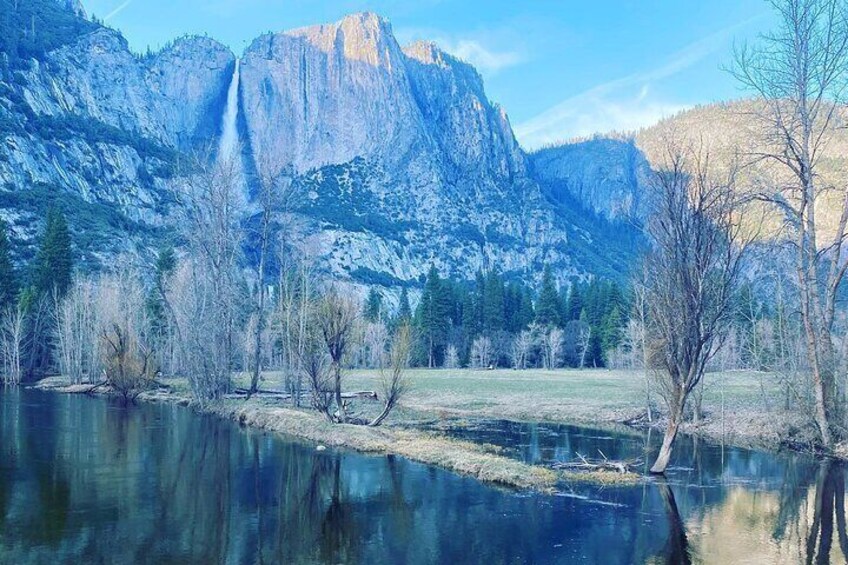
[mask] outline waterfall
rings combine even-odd
[[[225,159],[235,158],[239,158],[237,154],[238,138],[237,123],[239,104],[240,59],[236,58],[235,66],[228,92],[226,106],[222,121],[222,134],[219,144],[218,161],[223,163]]]

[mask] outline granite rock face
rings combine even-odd
[[[105,258],[138,245],[155,246],[156,233],[174,199],[171,189],[177,154],[217,135],[223,96],[232,73],[235,56],[221,44],[205,38],[181,38],[157,54],[145,58],[132,53],[123,37],[116,31],[94,25],[94,30],[10,73],[11,78],[0,91],[0,118],[5,126],[0,134],[0,211],[12,226],[14,237],[24,247],[37,232],[47,206],[57,203],[69,212],[72,229],[79,233],[81,259],[95,267]],[[78,15],[82,6],[68,1],[68,9]]]
[[[249,46],[240,61],[238,131],[248,172],[271,166],[289,169],[304,198],[294,213],[293,237],[331,276],[361,288],[374,283],[397,290],[403,285],[415,285],[432,264],[454,277],[471,278],[478,269],[496,268],[509,276],[537,279],[544,263],[551,263],[562,280],[590,274],[591,269],[572,252],[576,237],[589,246],[595,234],[563,216],[532,173],[536,169],[544,180],[563,171],[534,157],[532,166],[514,138],[506,113],[488,100],[479,73],[429,42],[400,47],[385,19],[366,13],[346,17],[341,22],[261,36]],[[24,241],[34,232],[39,214],[31,199],[49,194],[119,216],[127,225],[107,231],[112,243],[91,251],[95,259],[135,245],[150,245],[173,205],[178,155],[217,142],[236,61],[230,50],[208,38],[182,38],[154,55],[138,56],[117,31],[99,27],[20,70],[0,96],[0,119],[14,124],[0,139],[0,210],[12,223],[17,237]],[[588,188],[577,195],[591,207],[600,206],[614,194],[628,214],[638,209],[635,191],[622,187],[597,195]],[[120,237],[120,229],[129,229],[133,237]]]
[[[402,48],[397,42],[387,21],[369,13],[352,15],[337,23],[266,35],[256,40],[244,54],[241,70],[241,101],[249,156],[260,166],[270,160],[295,171],[313,201],[304,211],[304,220],[321,233],[318,246],[335,276],[366,283],[378,273],[398,283],[417,280],[434,263],[443,271],[465,279],[479,269],[498,268],[507,273],[525,277],[536,272],[544,261],[552,261],[568,275],[578,272],[568,257],[567,235],[541,195],[538,185],[528,177],[526,159],[516,141],[504,111],[489,102],[477,71],[426,42]],[[383,221],[365,225],[356,218],[380,217]]]
[[[547,187],[554,198],[563,201],[570,197],[597,214],[611,220],[644,220],[647,211],[644,197],[651,174],[651,165],[633,139],[608,137],[598,137],[593,139],[543,149],[529,156],[534,178]]]

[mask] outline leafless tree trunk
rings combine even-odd
[[[366,350],[366,357],[365,361],[368,367],[373,368],[381,368],[385,365],[389,340],[388,330],[381,320],[376,322],[368,323],[365,328],[364,343]]]
[[[647,422],[653,422],[653,415],[651,395],[651,383],[649,367],[649,356],[647,335],[648,319],[647,288],[648,282],[646,269],[642,269],[639,278],[633,283],[633,310],[635,326],[633,333],[633,346],[638,348],[644,379],[644,385],[646,409]]]
[[[816,421],[823,445],[829,448],[835,444],[834,422],[840,418],[835,376],[834,321],[837,297],[848,265],[844,257],[844,246],[848,221],[848,180],[843,170],[837,178],[827,178],[822,163],[835,131],[844,126],[843,107],[848,76],[848,25],[845,2],[841,0],[771,0],[779,18],[778,30],[762,38],[762,44],[756,48],[738,49],[734,72],[741,83],[756,93],[762,106],[757,116],[762,127],[764,148],[753,156],[760,161],[776,164],[782,177],[759,191],[759,197],[782,213],[789,239],[796,252],[796,271],[807,356],[812,370]],[[816,216],[827,208],[837,213],[837,220],[830,226]]]
[[[262,350],[262,336],[266,326],[266,274],[267,262],[272,243],[277,240],[276,234],[282,229],[278,221],[288,209],[292,194],[290,174],[270,160],[260,160],[257,174],[258,194],[254,205],[258,207],[257,213],[249,221],[249,226],[255,224],[250,243],[256,247],[257,256],[256,273],[256,289],[254,303],[254,315],[255,319],[253,361],[249,394],[257,392],[261,370]]]
[[[542,338],[543,362],[546,369],[552,370],[558,367],[562,352],[564,334],[561,328],[555,327],[551,327],[548,331]]]
[[[584,369],[589,346],[591,344],[592,328],[587,324],[581,324],[579,331],[578,341],[580,349],[580,357],[579,368]]]
[[[741,257],[747,245],[739,223],[735,187],[736,168],[723,172],[711,170],[708,154],[701,149],[678,150],[672,143],[668,151],[668,162],[656,175],[653,194],[653,213],[648,226],[652,247],[646,260],[647,278],[645,292],[648,311],[651,360],[669,411],[667,427],[661,449],[651,473],[664,473],[669,461],[688,397],[700,383],[709,362],[726,336],[732,314],[732,298],[739,274]]]
[[[491,340],[487,337],[481,336],[475,339],[472,344],[470,354],[472,367],[480,369],[487,369],[491,364],[493,349]]]
[[[524,330],[517,335],[513,342],[512,351],[513,367],[518,370],[524,370],[527,366],[527,360],[533,347],[534,340],[532,333],[528,330]]]
[[[329,355],[339,422],[344,424],[347,420],[345,406],[342,400],[342,374],[344,361],[354,343],[361,309],[358,303],[351,298],[340,294],[336,289],[330,289],[319,302],[318,306],[317,323]]]
[[[3,375],[5,385],[17,385],[21,383],[23,369],[22,364],[22,354],[25,341],[25,313],[20,305],[15,306],[2,314],[2,327],[0,327],[0,340],[1,338],[4,370]]]
[[[460,367],[460,363],[458,351],[455,345],[449,345],[446,351],[444,364],[444,368],[449,369],[456,369]]]
[[[77,280],[73,285],[65,297],[58,301],[54,309],[56,316],[57,341],[60,367],[61,372],[77,385],[87,378],[91,383],[99,373],[98,336],[98,327],[96,302],[98,291],[95,283],[90,280]]]
[[[208,155],[197,155],[182,177],[180,227],[187,244],[188,253],[170,282],[171,288],[166,294],[182,344],[183,359],[194,396],[202,401],[217,399],[230,388],[236,319],[240,298],[238,262],[241,254],[241,230],[239,226],[243,201],[239,164],[236,158],[214,162]]]
[[[410,363],[413,342],[411,330],[407,324],[399,327],[393,337],[388,356],[388,367],[380,366],[380,381],[381,393],[384,400],[384,407],[382,411],[369,425],[374,426],[379,426],[391,412],[408,390],[409,385],[406,373]]]

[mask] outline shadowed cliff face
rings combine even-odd
[[[91,23],[78,27],[80,35],[56,38],[57,30],[73,29],[61,18],[77,18],[81,7],[75,2],[60,2],[69,12],[50,11],[40,29],[54,25],[53,48],[40,57],[18,62],[6,72],[0,92],[0,191],[0,214],[10,222],[22,259],[32,252],[29,243],[38,232],[48,206],[58,203],[69,216],[81,262],[94,268],[107,257],[139,244],[143,247],[156,246],[157,230],[174,199],[170,189],[178,154],[218,134],[221,108],[235,57],[219,43],[205,38],[182,38],[155,55],[141,57],[131,52],[124,38],[117,32]]]

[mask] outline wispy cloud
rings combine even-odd
[[[103,19],[104,22],[107,22],[118,15],[130,5],[135,0],[126,0],[119,5],[106,15]]]
[[[686,105],[663,100],[654,94],[654,83],[676,75],[724,48],[731,42],[734,33],[761,17],[757,17],[729,26],[690,44],[673,54],[665,63],[649,70],[635,73],[598,85],[566,99],[538,115],[517,125],[515,129],[516,135],[523,145],[530,149],[572,137],[589,135],[600,132],[634,130],[654,123],[665,117],[686,109]]]
[[[501,35],[490,30],[478,31],[466,34],[448,34],[438,30],[419,28],[403,28],[395,30],[395,34],[402,43],[406,43],[416,40],[425,40],[432,41],[448,53],[471,64],[483,75],[492,76],[505,69],[523,63],[526,59],[524,53],[513,46],[507,47],[499,47],[495,38]]]
[[[436,41],[445,51],[471,64],[483,74],[494,74],[504,69],[518,64],[523,61],[521,54],[516,51],[500,51],[488,48],[478,41],[467,39],[461,39],[457,41],[444,39]]]

